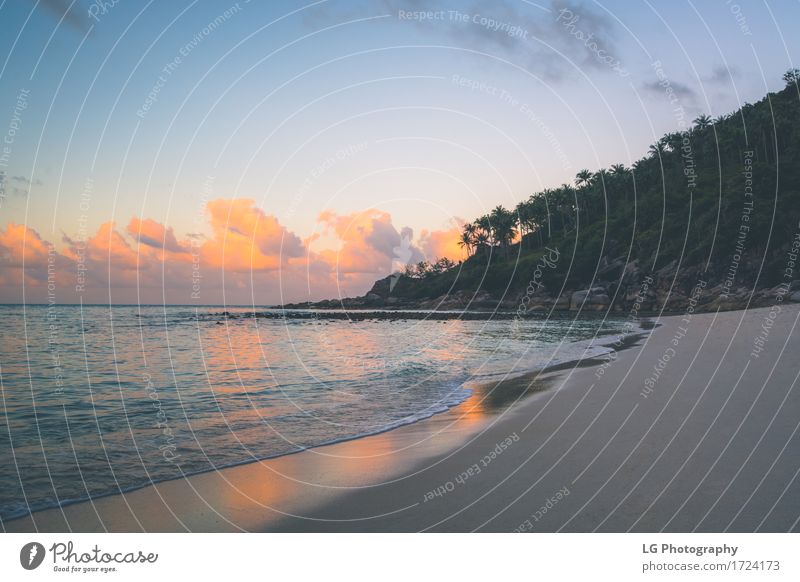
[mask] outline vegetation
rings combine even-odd
[[[783,77],[787,87],[729,115],[712,119],[706,115],[698,116],[689,130],[666,134],[649,148],[648,155],[629,167],[619,164],[595,172],[579,170],[573,183],[535,193],[510,210],[501,206],[463,226],[460,243],[470,258],[456,266],[440,261],[411,267],[399,281],[394,292],[411,298],[431,297],[459,290],[513,291],[524,287],[545,246],[558,247],[565,260],[548,274],[554,284],[578,287],[592,284],[604,259],[620,257],[627,263],[637,259],[641,268],[652,272],[674,261],[682,267],[696,266],[713,278],[727,271],[733,255],[743,252],[753,260],[737,269],[737,282],[770,287],[780,281],[786,262],[785,250],[797,231],[800,212],[800,69],[791,69]],[[752,184],[752,196],[745,196],[747,183]]]
[[[421,261],[414,265],[407,265],[403,274],[406,277],[416,279],[426,279],[432,276],[441,274],[455,267],[457,265],[448,258],[441,258],[432,263],[427,261]]]

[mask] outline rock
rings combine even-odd
[[[558,310],[566,310],[570,308],[571,299],[571,295],[567,294],[563,294],[557,299],[555,303],[554,308]]]
[[[372,287],[367,293],[366,298],[369,298],[370,295],[376,295],[380,298],[384,298],[389,295],[398,279],[398,274],[393,274],[381,279],[377,280]]]
[[[570,302],[570,310],[577,310],[582,307],[588,309],[602,309],[610,304],[610,299],[603,287],[594,287],[590,289],[578,291],[572,294]]]
[[[795,291],[788,296],[788,299],[793,302],[800,302],[800,291]]]
[[[689,304],[689,301],[687,297],[681,294],[677,293],[673,293],[664,303],[664,310],[671,312],[678,312],[686,310]]]
[[[638,286],[642,279],[642,273],[637,260],[635,260],[625,265],[622,276],[623,283],[627,285]]]
[[[607,257],[603,257],[597,273],[597,276],[603,279],[610,279],[615,280],[619,278],[627,269],[623,258],[618,258],[608,261]]]
[[[383,298],[379,295],[375,293],[369,292],[365,297],[365,302],[370,305],[376,305],[383,304]]]
[[[659,278],[665,279],[668,278],[672,278],[675,274],[677,270],[677,260],[674,260],[656,272]]]

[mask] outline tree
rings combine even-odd
[[[613,164],[610,169],[613,176],[618,177],[624,177],[629,174],[629,170],[625,168],[624,164]]]
[[[483,239],[488,244],[494,244],[492,237],[492,230],[491,219],[489,215],[483,215],[475,220],[476,234],[476,239]]]
[[[655,143],[649,147],[649,152],[652,158],[662,158],[666,150],[665,145],[663,137]]]
[[[494,242],[505,249],[511,244],[516,235],[515,220],[514,214],[500,205],[493,209],[489,217],[491,222],[491,231]]]
[[[608,181],[610,176],[610,172],[606,169],[602,168],[592,176],[592,184],[598,186],[602,187]]]
[[[592,177],[592,173],[587,169],[582,169],[576,174],[575,183],[579,188],[585,187],[589,185]]]
[[[475,223],[468,223],[463,226],[461,235],[458,244],[461,248],[466,248],[468,255],[471,255],[477,244],[476,239],[477,227]]]
[[[456,266],[455,263],[446,257],[442,257],[433,263],[431,267],[431,272],[434,274],[440,274],[445,272]]]
[[[684,256],[686,268],[701,265],[707,260],[727,264],[741,225],[741,173],[744,151],[752,151],[753,165],[759,171],[759,191],[779,193],[772,207],[756,208],[750,218],[746,248],[759,257],[766,257],[763,270],[753,269],[766,286],[782,282],[787,248],[796,233],[800,201],[800,102],[793,86],[752,103],[744,103],[739,111],[712,121],[706,116],[698,116],[695,129],[670,132],[651,146],[648,154],[626,166],[618,163],[594,173],[581,169],[573,183],[545,189],[518,203],[512,212],[500,206],[461,228],[461,246],[471,254],[459,276],[435,280],[454,266],[443,260],[415,265],[406,272],[415,278],[417,297],[433,296],[445,289],[474,291],[477,286],[518,291],[528,280],[517,277],[509,250],[518,231],[524,236],[520,252],[528,255],[528,247],[541,248],[546,244],[575,258],[559,266],[559,275],[569,276],[569,285],[588,285],[599,260],[622,256],[655,270]],[[692,169],[697,177],[695,189],[688,189],[687,160],[680,151],[689,137],[692,145]],[[478,263],[496,248],[505,259],[486,268]],[[605,185],[608,212],[594,213]],[[792,70],[785,80],[800,83],[800,70]],[[740,269],[741,280],[754,284],[749,270]],[[527,263],[537,255],[522,257]],[[781,181],[777,180],[779,159]],[[581,229],[575,228],[578,215]]]
[[[623,164],[615,164],[611,166],[611,175],[613,179],[615,191],[621,191],[624,195],[624,199],[627,203],[629,197],[629,193],[631,182],[628,177],[631,175],[631,170],[627,169]]]
[[[425,278],[432,273],[432,268],[431,264],[424,260],[416,263],[415,274],[416,278]]]
[[[516,205],[516,210],[518,227],[521,239],[521,244],[524,244],[525,238],[526,235],[534,232],[539,228],[539,224],[535,215],[535,206],[533,201],[534,197],[532,196]]]
[[[703,131],[712,125],[712,121],[711,117],[705,114],[701,114],[701,115],[694,119],[693,121],[695,129]]]
[[[787,86],[793,85],[797,85],[800,81],[800,69],[796,68],[793,68],[786,71],[782,77]]]
[[[488,247],[492,246],[493,242],[491,232],[491,221],[489,215],[484,215],[474,220],[472,224],[471,231],[472,244],[474,251],[474,256],[483,255]]]
[[[680,132],[673,132],[665,135],[662,141],[664,142],[671,152],[675,152],[680,151],[681,147],[683,146],[684,134]]]

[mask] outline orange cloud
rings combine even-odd
[[[463,220],[455,218],[451,220],[451,225],[449,229],[431,231],[423,230],[420,237],[420,246],[427,260],[434,260],[440,258],[447,258],[455,261],[459,261],[465,259],[465,250],[458,245],[462,229]]]
[[[40,236],[36,231],[24,225],[9,223],[4,232],[0,232],[0,249],[8,266],[21,266],[23,261],[33,264],[47,257],[49,245]]]
[[[200,297],[206,304],[225,301],[273,303],[362,295],[374,281],[424,258],[431,260],[441,257],[460,258],[456,227],[439,231],[424,232],[417,243],[410,228],[396,228],[389,213],[373,209],[342,215],[329,210],[320,214],[321,231],[302,240],[248,199],[215,199],[206,204],[211,234],[191,240],[179,240],[172,228],[148,218],[132,218],[122,232],[111,221],[100,225],[94,234],[84,239],[63,237],[64,247],[59,253],[33,229],[10,222],[0,233],[0,300],[21,301],[23,280],[26,286],[26,301],[46,301],[49,266],[57,265],[58,302],[75,302],[79,297],[75,282],[81,277],[81,297],[84,301],[155,302],[191,303],[199,280],[202,291]],[[338,248],[311,248],[333,238]]]
[[[232,271],[256,271],[277,269],[287,262],[289,258],[302,256],[304,249],[302,241],[278,222],[274,216],[268,215],[255,206],[255,201],[248,199],[217,199],[208,202],[207,206],[213,237],[202,245],[202,255],[204,262],[212,266]]]
[[[318,218],[325,229],[333,232],[339,241],[339,247],[337,251],[327,250],[320,251],[320,256],[342,273],[368,273],[384,277],[394,271],[394,262],[412,262],[415,249],[409,245],[413,234],[408,228],[402,233],[396,230],[388,213],[373,208],[347,215],[339,215],[330,210],[322,212]],[[409,253],[402,253],[402,246],[404,235]]]
[[[24,289],[26,300],[30,301],[46,289],[48,281],[48,269],[50,269],[53,282],[59,273],[56,267],[59,255],[36,231],[24,225],[9,223],[4,231],[0,231],[0,297],[0,301],[22,301]]]
[[[179,253],[186,252],[186,247],[180,244],[177,240],[172,227],[167,227],[151,219],[146,219],[142,220],[136,217],[132,217],[126,229],[128,233],[141,244],[157,249]]]

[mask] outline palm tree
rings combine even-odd
[[[694,126],[696,130],[703,130],[711,126],[712,120],[710,116],[702,114],[693,120]]]
[[[533,223],[537,232],[540,246],[544,244],[545,240],[549,239],[551,234],[550,215],[550,209],[545,195],[535,195],[530,197],[531,210]]]
[[[530,217],[530,202],[526,200],[523,200],[516,205],[515,210],[520,237],[521,239],[520,244],[523,245],[526,234],[532,231],[529,221]]]
[[[476,256],[490,245],[490,238],[488,232],[483,230],[476,232],[474,245],[475,249],[475,256]]]
[[[487,242],[491,244],[493,241],[491,240],[492,230],[491,220],[489,215],[484,215],[473,221],[477,232],[484,234]]]
[[[492,211],[490,215],[491,225],[491,229],[495,243],[506,249],[512,242],[516,234],[514,215],[502,206],[497,206]]]
[[[610,172],[604,168],[600,168],[591,178],[598,190],[598,200],[601,196],[603,200],[603,204],[607,209],[608,205],[608,188],[611,184],[611,172]]]
[[[579,188],[584,187],[589,185],[592,177],[592,173],[586,169],[582,169],[576,174],[575,183]]]
[[[592,176],[592,182],[594,185],[598,185],[602,186],[609,180],[610,174],[608,170],[603,168],[601,169]]]
[[[473,239],[473,243],[475,250],[474,254],[477,255],[483,252],[488,247],[493,246],[494,242],[492,239],[492,227],[489,215],[483,215],[475,220],[473,223],[475,229],[475,233]]]
[[[458,246],[462,248],[466,248],[468,257],[472,255],[471,251],[473,244],[473,238],[465,229],[461,234],[458,242]]]
[[[611,174],[616,188],[620,190],[624,193],[624,200],[628,202],[629,186],[630,182],[627,178],[631,174],[631,170],[627,169],[623,164],[615,164],[611,166]]]
[[[574,213],[577,211],[576,202],[576,191],[570,184],[563,184],[561,187],[551,191],[551,198],[556,214],[559,218],[562,233],[566,233],[570,231],[572,227]]]
[[[656,157],[660,158],[664,155],[665,151],[665,144],[663,138],[657,141],[657,142],[650,146],[649,151],[651,157],[656,158]]]
[[[475,246],[475,239],[477,228],[475,223],[466,223],[463,227],[458,244],[461,248],[466,248],[468,256],[472,255],[472,250]]]
[[[680,132],[673,132],[665,135],[663,139],[666,146],[668,146],[670,151],[675,152],[680,150],[683,145],[684,134]]]
[[[612,175],[618,177],[627,176],[629,170],[625,168],[624,164],[615,164],[610,167]]]

